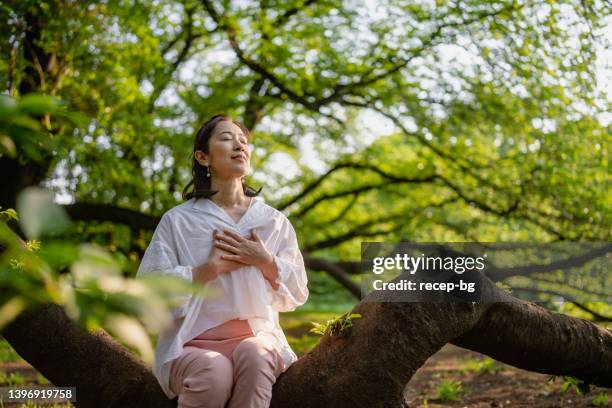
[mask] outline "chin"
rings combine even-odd
[[[244,171],[240,171],[242,172],[237,172],[229,174],[228,177],[229,178],[233,178],[240,179],[248,175],[248,173]]]

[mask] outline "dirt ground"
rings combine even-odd
[[[526,371],[488,359],[484,355],[447,344],[440,352],[433,356],[419,369],[406,388],[405,399],[409,407],[472,407],[476,408],[529,407],[547,408],[558,407],[612,407],[612,388],[595,388],[585,396],[578,395],[572,386],[565,394],[562,390],[563,378],[557,378],[553,381],[549,381],[551,376]],[[453,381],[460,381],[461,392],[457,392],[459,401],[440,400],[440,387]]]

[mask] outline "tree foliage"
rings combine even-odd
[[[34,144],[17,144],[32,161],[40,156],[34,177],[14,177],[22,184],[0,196],[0,204],[10,208],[17,189],[42,183],[73,204],[92,203],[103,205],[94,217],[76,221],[72,236],[98,243],[123,256],[132,272],[149,239],[150,225],[119,223],[109,214],[118,207],[155,217],[181,201],[180,192],[190,178],[189,160],[195,128],[210,115],[224,111],[245,122],[255,133],[252,184],[264,186],[264,195],[272,205],[286,212],[297,227],[301,246],[309,253],[331,261],[356,260],[362,240],[469,241],[604,241],[610,239],[610,196],[602,186],[609,184],[609,99],[601,85],[601,52],[607,44],[602,32],[610,4],[600,1],[448,1],[424,2],[389,0],[373,6],[362,2],[308,1],[114,1],[5,1],[0,9],[0,19],[6,29],[0,35],[0,48],[9,58],[0,61],[0,78],[8,94],[28,100],[30,92],[46,93],[65,102],[67,110],[82,113],[80,122],[40,118],[49,135]],[[23,176],[29,167],[10,161],[10,153],[17,153],[2,130],[2,169]]]

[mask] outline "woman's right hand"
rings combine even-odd
[[[216,246],[215,244],[217,237],[217,230],[213,230],[213,240],[211,252],[207,261],[199,266],[193,269],[193,280],[204,284],[214,279],[221,274],[229,273],[246,265],[242,263],[233,261],[226,260],[221,258],[222,255],[230,254],[229,252]]]

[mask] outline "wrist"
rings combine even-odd
[[[193,277],[195,281],[205,284],[214,279],[218,276],[218,269],[216,264],[212,262],[208,261],[192,269]]]
[[[260,265],[260,268],[262,272],[264,277],[271,285],[275,290],[278,288],[278,284],[276,282],[278,275],[278,269],[275,260],[274,255],[270,254],[267,260]]]

